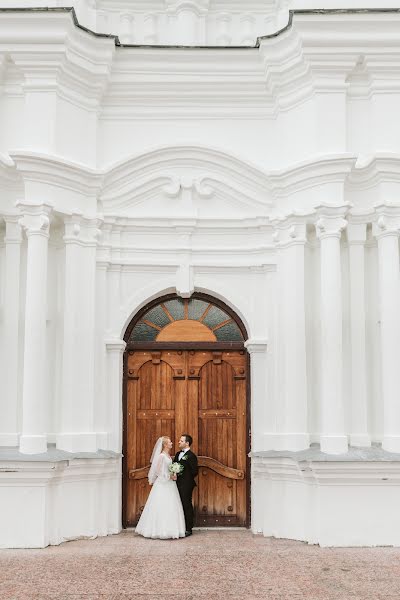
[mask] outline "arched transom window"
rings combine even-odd
[[[128,342],[243,342],[243,336],[239,327],[231,315],[212,302],[199,298],[183,299],[177,297],[163,301],[144,312],[131,331]]]

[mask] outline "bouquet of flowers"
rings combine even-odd
[[[169,466],[169,472],[173,475],[179,475],[183,472],[184,468],[185,467],[181,464],[177,462],[172,462]]]

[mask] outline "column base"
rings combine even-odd
[[[97,452],[97,434],[93,432],[89,433],[67,433],[57,434],[56,439],[56,445],[57,449],[69,452]]]
[[[371,445],[371,439],[369,435],[365,434],[351,434],[350,437],[350,446],[355,447],[370,447]]]
[[[400,436],[384,436],[382,443],[382,448],[388,452],[396,453],[400,453]]]
[[[321,451],[327,454],[344,454],[348,452],[348,441],[347,436],[338,436],[320,435],[320,443]]]
[[[38,454],[47,452],[47,435],[21,435],[19,442],[19,449],[21,453],[26,454]]]
[[[310,439],[309,434],[303,433],[268,433],[263,436],[263,450],[278,450],[299,451],[308,449],[310,445]]]

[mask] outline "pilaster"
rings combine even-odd
[[[316,223],[317,235],[320,241],[321,285],[321,404],[320,408],[321,420],[321,450],[327,453],[338,454],[347,452],[348,444],[345,428],[344,413],[343,386],[342,325],[342,308],[341,235],[347,225],[346,216],[349,206],[345,204],[336,206],[332,205],[322,205],[317,208],[318,219]]]
[[[273,222],[275,229],[274,237],[277,246],[279,291],[278,302],[280,341],[281,350],[280,355],[281,364],[279,369],[280,375],[279,387],[281,394],[279,401],[281,417],[278,421],[278,426],[282,427],[282,432],[278,431],[276,435],[282,434],[280,441],[276,440],[275,449],[302,450],[309,447],[307,408],[306,332],[305,319],[305,269],[306,215],[292,214]]]
[[[18,432],[19,428],[18,417],[18,393],[19,371],[18,351],[19,337],[20,280],[20,262],[22,237],[21,226],[19,222],[20,215],[9,215],[3,217],[6,224],[6,232],[4,240],[5,248],[5,284],[4,307],[4,341],[6,364],[4,371],[3,392],[0,396],[0,445],[13,446],[18,445]]]
[[[400,452],[400,405],[399,400],[400,378],[399,360],[400,352],[400,265],[399,246],[400,220],[400,205],[383,204],[376,207],[376,220],[373,227],[373,231],[378,243],[379,277],[381,336],[382,379],[383,411],[384,415],[383,422],[384,435],[382,445],[384,449],[390,452]]]
[[[122,446],[122,388],[123,366],[123,356],[126,346],[125,341],[118,339],[110,339],[106,341],[107,361],[107,385],[108,407],[109,438],[108,449],[117,452],[121,452]]]
[[[251,382],[252,384],[252,409],[251,413],[252,425],[252,430],[251,447],[252,451],[265,450],[265,432],[270,425],[270,418],[268,407],[270,401],[268,395],[268,371],[267,358],[268,342],[264,339],[250,339],[245,342],[245,346],[250,355]]]
[[[104,223],[102,229],[102,234],[100,243],[97,249],[96,268],[96,316],[95,369],[95,398],[94,427],[97,432],[98,443],[100,448],[108,448],[108,438],[109,414],[107,384],[107,354],[104,342],[104,337],[107,325],[107,284],[108,270],[110,263],[110,238],[112,225],[108,223]]]
[[[349,250],[350,280],[350,318],[351,340],[351,419],[350,442],[351,446],[371,446],[371,441],[368,431],[367,396],[367,372],[366,349],[366,316],[365,293],[365,249],[367,225],[363,218],[350,216],[350,221],[347,227],[347,237]]]
[[[61,429],[57,436],[57,448],[71,452],[88,451],[97,451],[97,438],[94,428],[95,328],[96,256],[97,241],[99,234],[99,220],[84,217],[79,213],[74,213],[64,218],[65,230],[65,281],[63,366],[62,383],[63,395],[61,413]]]

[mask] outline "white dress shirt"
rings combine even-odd
[[[190,448],[187,448],[183,450],[179,453],[178,460],[180,461],[184,455]]]

